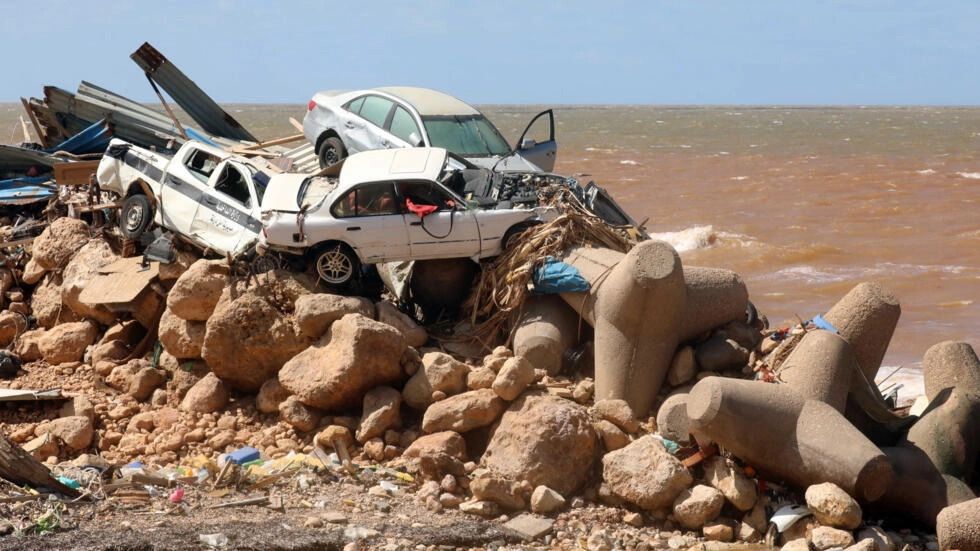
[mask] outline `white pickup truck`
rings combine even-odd
[[[206,251],[236,256],[251,249],[261,229],[260,206],[270,176],[262,170],[263,161],[254,161],[199,141],[187,141],[170,157],[113,138],[97,170],[97,180],[102,190],[118,194],[124,201],[121,212],[120,229],[125,237],[137,239],[153,221]]]

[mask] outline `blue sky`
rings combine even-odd
[[[0,32],[6,52],[0,86],[0,102],[41,96],[44,84],[74,91],[83,79],[138,101],[156,101],[154,93],[129,55],[148,40],[218,102],[305,103],[316,90],[411,84],[440,89],[476,104],[609,104],[976,105],[980,75],[980,3],[975,0],[922,1],[918,0],[772,0],[524,1],[366,0],[362,2],[266,0],[136,2],[120,1],[0,0]]]

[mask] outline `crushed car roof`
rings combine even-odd
[[[383,181],[387,179],[413,177],[428,180],[437,180],[445,163],[447,150],[439,148],[401,148],[366,151],[348,157],[340,174],[340,185],[344,187],[363,182]]]

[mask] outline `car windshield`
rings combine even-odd
[[[321,202],[328,194],[336,188],[337,183],[336,179],[325,177],[310,177],[304,181],[299,190],[297,203],[301,208],[314,206]]]
[[[506,141],[492,124],[484,116],[476,115],[474,116],[453,116],[423,117],[423,123],[430,140],[431,146],[444,148],[461,156],[468,157],[506,155],[511,151]]]

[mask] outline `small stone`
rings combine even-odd
[[[851,532],[827,526],[819,526],[814,528],[811,534],[811,542],[814,548],[820,551],[828,550],[835,547],[842,548],[847,548],[854,544],[854,539]]]
[[[639,513],[635,512],[626,512],[623,516],[623,521],[624,523],[638,528],[643,526],[644,522],[643,515]]]
[[[531,494],[531,511],[540,514],[549,514],[563,507],[566,502],[563,496],[554,490],[544,485],[538,485]]]

